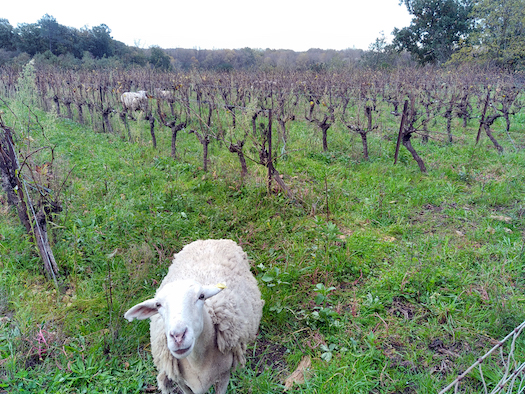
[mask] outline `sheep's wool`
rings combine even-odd
[[[167,284],[176,281],[190,279],[204,285],[210,285],[225,284],[226,288],[216,295],[206,300],[204,307],[215,327],[217,348],[226,358],[233,368],[245,365],[245,353],[247,345],[255,340],[262,314],[263,301],[255,279],[250,271],[250,265],[246,253],[234,242],[230,240],[198,240],[184,247],[179,253],[175,254],[173,261],[157,292]],[[150,328],[152,351],[155,364],[159,370],[158,383],[163,392],[171,392],[172,381],[184,385],[180,378],[179,361],[173,357],[167,347],[163,319],[159,314],[151,317]]]

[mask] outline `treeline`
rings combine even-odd
[[[165,50],[171,60],[174,70],[188,70],[194,68],[219,71],[225,71],[247,69],[260,69],[264,70],[273,69],[317,70],[342,67],[357,64],[365,51],[356,49],[336,50],[310,49],[305,52],[297,52],[290,50],[259,50],[248,48],[239,49],[205,50],[176,48]]]
[[[78,59],[83,58],[86,52],[96,59],[107,57],[125,55],[129,50],[125,44],[112,39],[109,27],[103,24],[92,28],[77,29],[59,24],[54,17],[46,14],[35,23],[21,23],[15,29],[7,19],[0,19],[0,50],[2,50],[1,62],[5,63],[11,58],[24,54],[30,57],[48,52],[50,56],[71,56]]]
[[[86,69],[146,67],[167,71],[187,71],[191,69],[222,71],[256,69],[260,70],[281,69],[306,70],[339,69],[349,66],[376,69],[392,68],[414,64],[427,65],[468,64],[514,72],[525,70],[525,0],[401,0],[413,18],[409,26],[393,30],[393,43],[388,43],[383,32],[366,51],[356,49],[334,50],[311,49],[305,52],[296,52],[288,50],[255,49],[249,48],[213,50],[189,49],[163,49],[157,46],[146,49],[129,46],[112,38],[110,28],[103,24],[98,27],[77,29],[60,25],[52,16],[46,15],[34,24],[21,23],[15,28],[5,19],[0,19],[0,65],[23,65],[33,58],[36,64],[48,64],[68,69]]]
[[[305,52],[297,52],[289,50],[255,49],[248,48],[211,50],[178,48],[174,49],[163,49],[156,47],[145,49],[129,46],[112,38],[110,28],[104,24],[91,28],[76,29],[59,24],[54,17],[46,14],[35,23],[22,23],[15,28],[5,19],[0,19],[0,65],[24,65],[33,58],[37,65],[46,65],[59,66],[66,69],[100,69],[110,67],[128,68],[133,67],[149,67],[166,71],[189,70],[193,68],[222,71],[246,69],[290,68],[297,69],[319,69],[357,63],[365,51],[354,49],[349,49],[340,51],[332,50],[311,49]]]

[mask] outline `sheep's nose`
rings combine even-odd
[[[186,334],[187,330],[187,328],[186,328],[181,332],[176,332],[172,331],[170,332],[170,336],[172,337],[176,344],[180,345],[182,342]]]

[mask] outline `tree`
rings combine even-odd
[[[497,66],[512,69],[523,67],[525,58],[525,0],[479,0],[474,5],[472,15],[476,22],[474,31],[464,43],[459,53],[453,57],[453,60],[462,61],[476,61],[482,63],[490,63]]]
[[[236,60],[236,68],[243,68],[247,69],[255,66],[257,61],[256,56],[256,50],[247,47],[240,49],[236,50],[237,55]]]
[[[458,47],[458,43],[467,37],[471,30],[472,20],[470,13],[472,9],[472,0],[401,0],[406,6],[410,14],[414,16],[410,26],[400,29],[395,28],[393,32],[394,37],[393,44],[398,50],[405,50],[409,52],[421,63],[442,63],[447,61]]]
[[[148,63],[148,59],[146,55],[143,50],[136,48],[134,48],[126,54],[124,56],[124,62],[134,64],[140,66],[144,66]]]
[[[14,30],[12,26],[7,19],[0,19],[0,48],[4,49],[8,51],[15,51],[15,37]]]
[[[35,55],[37,53],[41,53],[45,52],[47,48],[44,41],[41,36],[40,31],[40,27],[36,24],[30,24],[24,23],[19,25],[15,30],[16,38],[16,44],[18,51],[25,52],[31,56]]]
[[[90,30],[87,29],[83,31],[85,38],[84,42],[86,47],[84,49],[92,53],[96,58],[109,57],[113,55],[113,41],[111,35],[110,36],[111,31],[107,25],[101,23],[101,25],[94,27]]]
[[[385,37],[384,32],[380,32],[380,37],[377,38],[374,43],[370,44],[368,51],[361,56],[360,62],[363,66],[368,67],[373,69],[390,68],[395,66],[396,62],[401,56],[395,51],[392,45],[388,45]]]
[[[166,71],[170,69],[170,59],[168,55],[159,47],[158,46],[155,46],[151,47],[151,53],[149,59],[149,61],[153,67],[161,70],[165,70]]]
[[[48,50],[57,56],[56,48],[58,43],[60,39],[60,26],[57,22],[55,18],[47,14],[46,14],[37,22],[40,28],[40,36],[45,42]]]

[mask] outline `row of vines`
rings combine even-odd
[[[505,127],[496,134],[503,135],[511,149],[523,148],[511,127],[512,117],[520,112],[524,105],[522,90],[524,81],[520,75],[468,68],[455,70],[432,68],[415,68],[384,71],[372,71],[359,69],[318,72],[278,71],[271,72],[247,71],[231,73],[196,71],[185,73],[160,72],[146,69],[122,70],[77,71],[44,68],[35,71],[36,90],[34,96],[37,105],[47,111],[54,110],[59,115],[91,126],[95,131],[120,134],[131,141],[130,122],[149,122],[153,147],[157,144],[156,133],[163,128],[171,130],[171,156],[177,158],[177,135],[182,129],[194,134],[202,145],[202,167],[207,170],[209,144],[218,141],[232,153],[238,155],[241,177],[248,175],[247,152],[258,152],[249,159],[267,168],[269,184],[274,180],[286,193],[291,194],[275,167],[273,148],[279,147],[279,154],[286,153],[290,122],[300,121],[312,123],[321,135],[323,151],[329,151],[330,130],[336,124],[360,136],[364,161],[369,159],[368,136],[386,122],[396,125],[397,147],[393,146],[396,158],[401,145],[409,151],[422,172],[426,172],[425,160],[419,156],[411,141],[417,135],[424,144],[430,139],[451,143],[465,138],[454,124],[460,124],[466,130],[468,124],[477,129],[476,142],[485,134],[500,153],[504,153],[504,147],[495,135],[493,128],[497,119],[504,118]],[[13,97],[17,94],[19,73],[13,69],[0,69],[0,96]],[[148,91],[148,102],[133,113],[121,104],[121,93],[141,90]]]

